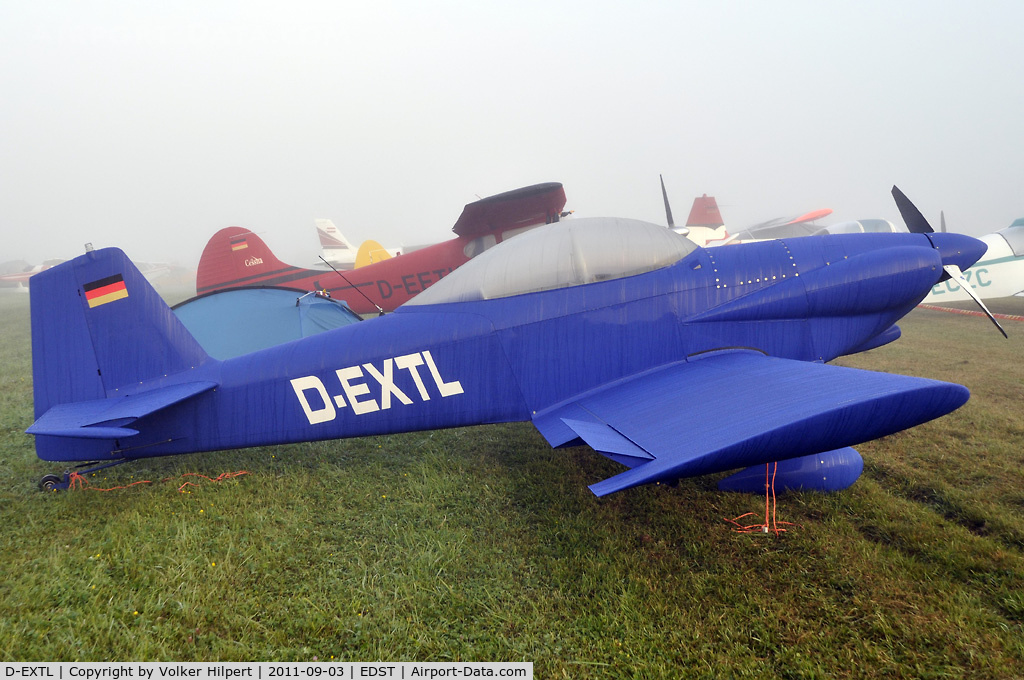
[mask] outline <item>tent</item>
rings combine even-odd
[[[301,290],[265,287],[251,287],[220,291],[192,298],[173,307],[173,312],[210,356],[223,360],[351,324],[362,320],[342,301],[334,300],[319,293],[306,292]]]

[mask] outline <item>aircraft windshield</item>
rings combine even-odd
[[[641,221],[621,218],[578,218],[533,229],[477,256],[411,300],[407,305],[418,305],[497,298],[630,276],[663,267],[677,261],[696,249],[696,244],[665,227]]]
[[[864,219],[864,220],[844,222],[828,226],[821,229],[815,234],[838,234],[861,233],[909,233],[905,227],[901,228],[886,220],[882,219]]]
[[[863,227],[864,233],[909,233],[909,231],[904,225],[896,225],[884,219],[865,219],[860,221]]]
[[[1024,224],[1017,226],[1016,221],[1013,226],[1005,228],[996,232],[1005,239],[1016,257],[1021,257],[1024,253]]]
[[[757,225],[739,233],[735,239],[739,241],[776,239],[798,237],[811,235],[818,231],[820,227],[811,223],[797,223],[799,224],[765,225]]]

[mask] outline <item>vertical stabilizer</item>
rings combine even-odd
[[[392,258],[391,253],[378,242],[373,240],[366,240],[361,245],[356,256],[354,268],[359,268],[383,261]]]
[[[357,250],[336,227],[330,219],[315,219],[315,223],[322,250],[324,260],[338,268],[351,269],[357,260]]]
[[[353,246],[336,227],[330,219],[315,219],[315,223],[322,248],[326,249],[353,250]]]
[[[227,227],[216,232],[205,247],[198,266],[196,286],[197,296],[223,289],[255,285],[280,285],[290,280],[289,275],[303,272],[299,268],[285,264],[278,259],[260,237],[247,229],[240,227]]]
[[[700,197],[695,198],[689,215],[686,224],[687,227],[705,227],[714,228],[724,225],[717,203],[715,198],[704,194]]]
[[[208,360],[207,355],[138,270],[119,249],[110,248],[91,252],[34,276],[30,287],[34,394],[36,419],[57,404],[108,398],[117,389],[138,384],[195,367]]]

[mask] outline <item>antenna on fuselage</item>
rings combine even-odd
[[[337,269],[321,255],[320,258],[327,266],[337,274],[352,288],[361,295],[378,310],[379,316],[383,316],[385,313],[383,309],[375,302],[371,299],[362,291],[355,286]]]

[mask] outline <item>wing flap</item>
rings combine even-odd
[[[603,425],[652,457],[630,469],[590,487],[599,496],[647,483],[712,473],[842,448],[900,431],[948,413],[966,402],[969,393],[963,386],[931,380],[769,357],[756,352],[737,350],[718,352],[670,364],[539,413],[533,421],[552,445],[563,445],[573,433],[613,459],[621,455],[622,442],[595,427]],[[574,423],[585,412],[588,425],[576,431]]]
[[[654,459],[653,456],[605,423],[599,422],[567,419],[563,418],[562,422],[571,429],[584,441],[594,449],[602,452],[607,456],[629,467],[635,466]]]
[[[27,434],[94,439],[113,439],[133,436],[139,432],[125,426],[143,417],[215,388],[219,384],[211,381],[199,381],[162,387],[134,394],[113,397],[105,399],[66,403],[54,406],[47,411],[26,430]]]

